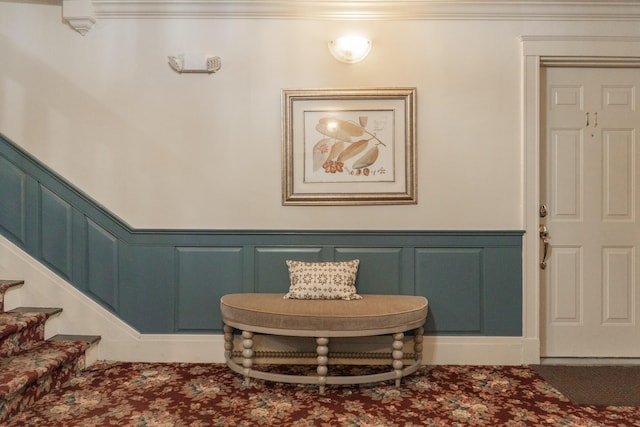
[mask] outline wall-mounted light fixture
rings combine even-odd
[[[176,72],[183,73],[214,73],[220,70],[221,66],[221,57],[198,53],[184,53],[174,56],[168,56],[169,64]]]
[[[362,61],[370,52],[372,45],[371,40],[361,36],[345,36],[329,41],[329,49],[332,55],[338,60],[345,63],[356,63]]]

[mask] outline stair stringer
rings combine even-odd
[[[7,279],[20,279],[25,281],[24,285],[8,291],[5,300],[5,309],[9,310],[18,306],[36,306],[59,307],[63,309],[64,315],[55,317],[49,320],[45,329],[45,339],[57,334],[101,335],[101,340],[95,349],[96,353],[86,357],[94,359],[139,362],[185,362],[224,363],[224,341],[222,335],[214,334],[142,334],[82,293],[73,286],[47,268],[10,241],[0,235],[0,275]]]

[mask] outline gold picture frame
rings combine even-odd
[[[330,89],[282,90],[282,163],[282,205],[368,205],[417,204],[416,157],[416,88],[376,88],[372,89]]]

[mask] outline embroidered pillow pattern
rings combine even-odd
[[[340,299],[347,300],[362,299],[356,292],[355,282],[359,265],[359,259],[341,262],[310,262],[287,260],[286,264],[289,270],[290,282],[289,292],[283,298],[300,299]]]

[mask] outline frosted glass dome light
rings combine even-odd
[[[360,36],[345,36],[329,41],[329,49],[332,55],[338,60],[345,63],[356,63],[362,61],[370,52],[372,44],[371,40]]]

